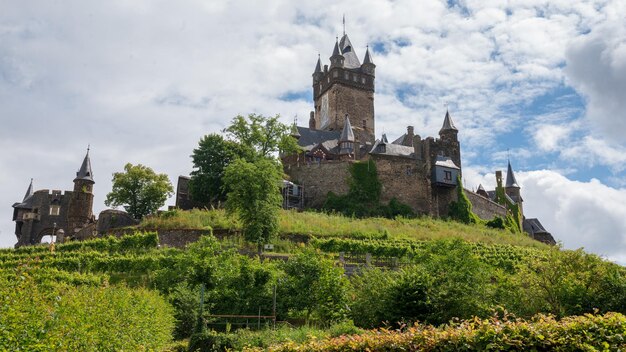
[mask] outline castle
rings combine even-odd
[[[462,175],[461,152],[457,129],[454,124],[450,112],[446,111],[438,138],[429,137],[423,138],[414,132],[414,126],[408,126],[405,134],[390,142],[384,133],[377,139],[375,135],[374,95],[375,89],[375,66],[368,47],[361,63],[346,33],[335,42],[329,65],[323,65],[319,57],[312,76],[314,110],[310,112],[308,127],[292,125],[291,135],[296,138],[302,150],[298,155],[281,155],[285,171],[294,183],[302,186],[304,207],[317,208],[322,206],[329,192],[339,195],[347,194],[349,189],[349,167],[351,163],[368,160],[375,163],[379,179],[382,185],[381,202],[388,202],[393,198],[411,207],[415,213],[439,217],[447,216],[450,204],[458,199],[457,177]],[[554,240],[537,219],[524,219],[523,214],[523,199],[512,168],[509,161],[505,185],[502,184],[502,172],[496,172],[497,185],[504,189],[507,204],[513,204],[520,210],[522,221],[521,226],[531,237],[554,245]],[[474,212],[482,219],[491,220],[496,216],[507,217],[507,205],[496,203],[496,191],[486,192],[481,184],[476,192],[462,189],[472,204]]]
[[[57,241],[62,242],[64,238],[81,238],[92,234],[95,225],[95,218],[92,212],[93,206],[93,190],[94,180],[88,151],[73,181],[74,185],[73,191],[43,190],[33,191],[33,183],[32,178],[22,202],[13,203],[13,221],[15,221],[15,234],[18,240],[16,247],[41,243],[43,236],[57,236]]]

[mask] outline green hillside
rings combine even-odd
[[[514,316],[531,320],[512,324],[511,331],[534,330],[533,316],[539,313],[552,314],[556,319],[538,318],[550,341],[573,343],[571,339],[594,346],[607,342],[611,348],[625,344],[614,339],[616,329],[624,331],[624,316],[618,315],[572,318],[565,328],[557,319],[585,314],[626,313],[626,269],[591,254],[549,247],[519,234],[428,218],[410,219],[354,219],[315,213],[281,212],[280,238],[273,241],[276,253],[264,253],[260,258],[238,233],[240,225],[222,211],[170,211],[143,221],[135,230],[199,229],[221,231],[221,241],[208,235],[182,249],[162,246],[155,231],[72,243],[0,250],[0,350],[120,350],[187,350],[188,344],[203,351],[252,348],[287,350],[347,350],[341,341],[324,339],[350,334],[364,334],[362,347],[371,342],[371,334],[361,329],[388,327],[394,329],[420,322],[408,335],[391,336],[376,346],[416,339],[416,331],[425,331],[437,341],[452,337],[477,339],[471,321],[486,329],[501,319],[515,320]],[[586,340],[575,337],[589,335],[591,322],[606,325],[605,335]],[[456,320],[449,328],[440,325]],[[329,341],[316,345],[311,340]],[[362,259],[370,252],[369,262]]]

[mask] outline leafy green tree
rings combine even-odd
[[[248,160],[252,159],[254,152],[252,149],[241,144],[230,140],[225,140],[220,134],[210,134],[202,137],[197,148],[193,150],[192,158],[194,169],[191,173],[191,180],[189,185],[191,196],[193,200],[207,205],[225,201],[228,190],[225,186],[222,180],[224,174],[224,170],[234,159],[241,158]]]
[[[118,206],[122,205],[129,214],[137,219],[141,219],[146,215],[154,213],[157,209],[163,205],[169,196],[173,195],[173,188],[166,174],[157,174],[150,168],[140,164],[134,165],[127,163],[124,167],[125,172],[117,172],[113,174],[112,185],[112,191],[108,193],[105,202],[106,206]]]
[[[347,313],[346,307],[349,289],[349,282],[345,276],[342,268],[335,266],[332,260],[324,258],[319,254],[310,250],[306,250],[290,258],[283,266],[285,277],[283,281],[279,283],[278,287],[281,307],[281,311],[295,317],[304,317],[308,320],[314,318],[322,322],[327,323],[339,321],[345,318]]]
[[[278,232],[278,214],[281,208],[282,200],[280,189],[280,185],[282,177],[282,172],[280,163],[272,159],[263,158],[253,162],[249,162],[239,158],[233,162],[225,169],[224,180],[230,189],[226,205],[227,212],[236,213],[243,225],[243,233],[246,240],[257,243],[260,252],[263,245]]]
[[[257,158],[272,157],[276,152],[285,153],[292,153],[299,150],[296,140],[290,136],[290,131],[289,127],[278,120],[280,116],[268,117],[256,114],[250,114],[246,117],[239,115],[233,119],[230,126],[224,130],[228,136],[242,145],[250,148],[254,150]]]

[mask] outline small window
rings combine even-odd
[[[346,72],[344,73],[344,77],[347,81],[349,79],[349,75],[348,72]]]
[[[452,172],[450,171],[444,171],[444,180],[448,181],[452,181]]]
[[[364,84],[366,83],[366,81],[364,77],[361,78],[361,83]]]
[[[338,77],[338,71],[334,71],[333,73],[333,77],[335,78]]]
[[[362,120],[362,125],[363,129],[365,129],[367,125],[366,124],[366,120],[364,120],[366,119]]]
[[[60,206],[58,205],[51,205],[50,208],[50,215],[53,216],[58,216],[60,213]]]

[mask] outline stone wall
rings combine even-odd
[[[372,159],[376,165],[379,180],[382,184],[381,199],[381,203],[388,203],[393,197],[399,201],[410,206],[416,212],[420,214],[430,214],[431,210],[430,195],[430,180],[425,174],[424,170],[416,165],[415,160],[398,157],[372,155]]]
[[[506,211],[505,207],[486,198],[471,191],[464,189],[466,195],[472,204],[473,210],[474,213],[484,220],[490,220],[497,216],[502,217],[506,217]]]
[[[300,161],[300,163],[288,164],[285,165],[285,172],[290,175],[291,181],[304,187],[304,197],[305,207],[310,208],[318,208],[322,206],[329,191],[339,195],[344,195],[348,193],[349,188],[348,183],[349,171],[348,169],[351,161],[324,161],[320,163],[308,163]]]

